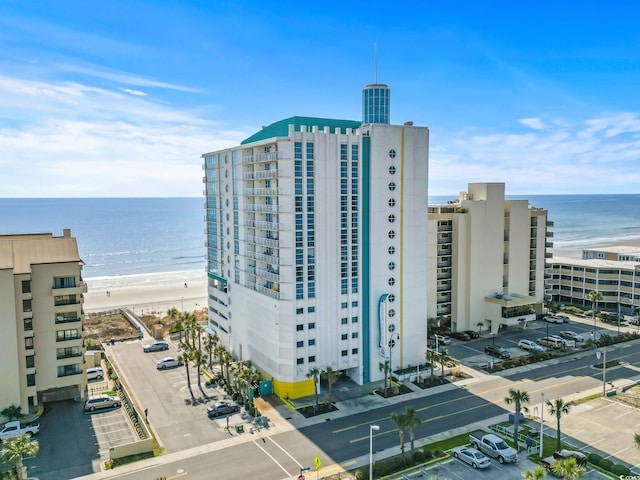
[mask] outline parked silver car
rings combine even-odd
[[[150,352],[168,350],[169,346],[167,342],[163,341],[156,341],[154,342],[149,344],[143,345],[143,351],[146,353]]]
[[[101,379],[105,376],[101,367],[92,367],[87,369],[87,380],[100,379]]]
[[[98,409],[117,407],[121,406],[121,402],[120,397],[103,394],[97,396],[91,397],[87,399],[84,406],[84,410],[93,412]]]
[[[182,365],[182,362],[173,357],[164,357],[166,358],[161,359],[156,362],[156,366],[158,370],[162,370],[164,369],[177,367]]]

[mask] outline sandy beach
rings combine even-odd
[[[94,313],[123,307],[127,307],[138,313],[163,315],[171,308],[192,312],[207,307],[207,281],[206,272],[193,272],[188,275],[168,273],[156,276],[156,281],[150,276],[146,276],[143,281],[132,282],[130,277],[103,279],[86,279],[88,291],[85,295],[84,309],[86,313]]]

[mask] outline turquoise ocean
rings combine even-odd
[[[172,272],[172,281],[179,277],[185,280],[203,275],[205,268],[205,224],[204,199],[199,197],[187,198],[40,198],[0,199],[0,234],[33,233],[48,232],[61,236],[64,228],[69,228],[77,239],[81,257],[85,264],[83,277],[106,284],[116,281],[120,284],[157,284],[166,272]],[[531,206],[547,209],[554,224],[554,253],[561,254],[563,250],[574,252],[583,248],[628,242],[640,243],[640,194],[626,195],[535,195],[507,196],[511,199],[527,199]],[[458,195],[429,197],[429,204],[437,204],[456,199]]]

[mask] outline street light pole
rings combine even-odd
[[[606,355],[607,351],[603,349],[603,370],[602,368],[603,376],[603,397],[607,398],[606,397]]]
[[[369,444],[369,480],[373,480],[373,431],[377,431],[381,428],[380,427],[379,425],[370,425]]]
[[[540,428],[539,449],[539,454],[540,458],[543,458],[543,440],[544,418],[544,392],[541,392],[541,407]]]
[[[492,332],[492,346],[493,348],[491,356],[491,368],[493,371],[494,366],[495,352],[495,333]]]

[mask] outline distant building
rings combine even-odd
[[[427,312],[431,325],[448,325],[453,331],[482,329],[496,333],[502,328],[516,326],[526,320],[535,320],[537,314],[543,312],[544,296],[544,277],[546,248],[552,246],[546,239],[553,234],[547,229],[553,224],[547,220],[547,210],[530,207],[527,200],[506,200],[504,183],[470,183],[466,192],[462,192],[458,198],[443,205],[430,205],[428,209],[428,243]]]
[[[249,360],[268,378],[273,378],[275,393],[292,398],[314,394],[313,382],[307,375],[311,369],[333,368],[361,384],[384,378],[378,364],[389,359],[393,369],[423,361],[426,344],[427,193],[429,131],[424,127],[389,124],[389,91],[385,84],[366,86],[362,96],[365,122],[311,117],[291,117],[271,124],[232,148],[204,154],[206,201],[207,266],[209,281],[209,329],[216,332],[236,359]]]
[[[0,409],[14,405],[22,407],[23,412],[33,411],[47,401],[85,396],[86,384],[83,357],[85,349],[83,342],[83,294],[88,290],[82,279],[82,262],[79,256],[76,240],[66,228],[62,237],[55,237],[51,234],[0,235],[0,302],[2,333],[0,337],[0,349],[2,356],[0,367]]]
[[[612,246],[582,250],[582,259],[568,258],[555,256],[548,263],[547,278],[547,292],[555,303],[575,306],[587,310],[592,308],[592,303],[584,297],[590,291],[599,291],[604,298],[598,302],[598,310],[617,312],[619,307],[622,313],[629,314],[636,314],[640,305],[640,248],[631,246]]]

